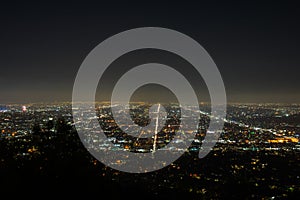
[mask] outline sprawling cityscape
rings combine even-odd
[[[296,198],[300,193],[300,104],[251,104],[233,103],[228,105],[224,128],[216,144],[206,157],[199,159],[198,154],[205,137],[210,118],[203,113],[210,113],[210,105],[205,103],[200,104],[201,113],[195,112],[200,117],[198,129],[190,146],[178,160],[160,170],[139,174],[126,173],[107,167],[91,155],[78,136],[72,116],[72,105],[69,101],[49,104],[44,103],[0,105],[0,158],[1,190],[11,192],[20,189],[29,189],[36,188],[47,192],[72,190],[76,195],[76,191],[82,191],[88,194],[93,193],[112,194],[116,197],[125,197],[129,195],[137,195],[137,190],[152,198],[167,197],[177,197],[181,195],[192,198],[215,199],[223,198],[244,199],[271,199]],[[163,128],[154,134],[148,133],[144,136],[135,137],[125,134],[129,127],[115,122],[111,112],[111,107],[104,102],[98,102],[95,109],[99,123],[107,137],[114,146],[110,151],[129,151],[135,153],[151,153],[167,145],[173,138],[182,118],[178,105],[161,105],[167,113],[166,122]],[[135,103],[130,106],[131,117],[136,124],[144,126],[149,124],[149,109],[151,105],[144,103]],[[103,151],[107,146],[94,138],[86,138],[102,145],[94,148]],[[115,164],[122,164],[122,160],[117,160]],[[166,149],[171,153],[175,149]]]
[[[300,199],[300,58],[299,54],[300,38],[300,17],[299,6],[296,1],[253,1],[189,1],[161,1],[157,2],[103,1],[88,2],[82,1],[63,2],[27,1],[19,2],[11,1],[1,2],[0,61],[0,185],[1,197],[13,199],[56,198],[155,199],[261,199],[265,200],[282,199]],[[150,63],[164,66],[162,70],[155,67],[142,71]],[[130,101],[130,105],[123,105],[123,101]],[[211,128],[221,123],[222,128]],[[221,108],[226,104],[226,113]],[[219,116],[216,111],[223,111]]]

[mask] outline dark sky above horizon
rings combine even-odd
[[[264,3],[250,1],[251,3],[230,4],[226,3],[196,4],[185,3],[181,4],[172,3],[158,4],[116,4],[87,4],[73,3],[65,4],[41,3],[29,4],[3,4],[0,8],[0,20],[1,24],[0,39],[0,67],[0,103],[18,103],[64,101],[71,101],[73,83],[77,72],[83,60],[92,49],[108,37],[125,30],[140,27],[153,26],[169,28],[179,31],[197,40],[209,53],[217,65],[223,78],[229,102],[281,102],[300,103],[300,58],[299,53],[300,37],[300,15],[297,4],[288,3],[281,4],[272,2]]]

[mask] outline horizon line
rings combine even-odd
[[[67,104],[71,104],[74,102],[70,101],[59,101],[55,100],[57,101],[45,101],[27,102],[14,102],[0,103],[0,105],[22,105],[39,104],[61,104],[65,103]],[[300,105],[300,102],[243,102],[234,101],[230,102],[227,102],[227,105],[234,104],[257,104],[255,105],[262,104],[275,104],[294,105]],[[109,101],[97,101],[91,102],[83,101],[79,101],[74,103],[112,103]],[[210,104],[210,102],[208,101],[201,101],[200,100],[199,105],[204,104]],[[151,102],[141,101],[133,101],[130,103],[149,103]],[[171,103],[178,103],[176,102],[168,102]],[[122,102],[117,102],[120,103]]]

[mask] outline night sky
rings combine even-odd
[[[61,4],[1,4],[0,9],[0,57],[0,104],[9,103],[49,102],[58,101],[71,101],[73,83],[77,72],[83,60],[92,49],[105,39],[117,33],[133,28],[151,26],[170,28],[181,32],[195,39],[204,47],[214,60],[222,75],[226,89],[228,102],[271,102],[300,103],[300,49],[300,16],[299,7],[290,3],[280,4],[272,2],[262,4],[250,2],[252,3],[230,4],[220,4],[215,2],[210,4],[177,4],[172,2],[164,4],[157,3],[141,4],[83,4],[77,3]]]

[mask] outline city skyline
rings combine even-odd
[[[3,195],[28,197],[41,194],[57,196],[64,192],[68,197],[90,196],[121,198],[182,199],[298,199],[300,194],[300,58],[298,49],[300,44],[299,6],[292,2],[221,2],[169,3],[141,2],[105,3],[61,2],[57,4],[44,2],[2,3],[0,7],[0,67],[0,187]]]
[[[52,103],[52,104],[12,105],[7,108],[0,106],[0,121],[1,187],[4,193],[8,192],[14,196],[16,190],[45,191],[55,195],[57,191],[67,192],[70,196],[81,192],[94,191],[122,197],[140,192],[144,196],[156,198],[164,197],[205,198],[213,199],[242,198],[270,199],[279,198],[297,198],[300,192],[299,181],[299,172],[300,130],[299,117],[300,105],[253,105],[233,104],[228,107],[228,116],[223,130],[215,145],[206,157],[200,159],[197,154],[202,148],[205,141],[207,125],[210,119],[206,114],[200,114],[199,125],[194,138],[182,140],[174,136],[178,126],[178,119],[182,118],[176,107],[170,106],[165,107],[168,114],[167,123],[159,132],[148,137],[135,137],[123,131],[128,128],[126,124],[117,124],[112,115],[110,108],[107,104],[100,104],[97,108],[97,118],[108,140],[114,146],[110,147],[101,138],[86,131],[87,137],[81,138],[76,129],[88,130],[85,126],[76,126],[71,113],[72,107],[70,103]],[[183,152],[181,157],[167,166],[159,170],[145,173],[128,173],[116,169],[126,163],[127,158],[112,158],[107,165],[90,154],[88,150],[108,152],[131,152],[137,154],[151,153],[156,149],[162,149],[170,155],[177,152]],[[146,104],[135,104],[132,108],[132,116],[139,125],[148,124],[148,120],[145,112]],[[192,142],[188,149],[166,147],[170,140],[174,140],[181,144]],[[93,108],[89,109],[87,119],[88,123],[94,118],[89,115]],[[202,105],[202,110],[209,110],[209,105]],[[77,125],[82,123],[77,120]],[[21,193],[27,195],[32,193]],[[79,108],[76,112],[81,112]]]

